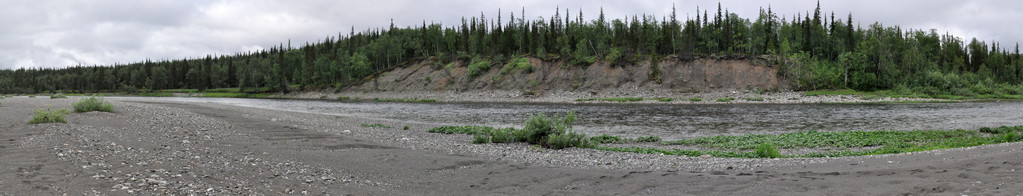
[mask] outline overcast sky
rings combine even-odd
[[[265,0],[82,0],[78,1],[22,0],[2,0],[0,4],[0,69],[15,69],[21,67],[62,67],[76,65],[104,65],[135,62],[147,59],[161,60],[199,57],[209,54],[230,54],[263,49],[290,40],[295,46],[348,32],[354,27],[357,31],[388,26],[392,18],[397,26],[419,25],[424,22],[438,22],[448,26],[459,24],[461,16],[479,16],[483,11],[488,18],[494,18],[499,8],[506,21],[510,11],[519,16],[523,8],[530,19],[553,16],[556,6],[569,9],[573,18],[582,9],[585,20],[597,17],[601,6],[609,19],[645,14],[668,15],[673,4],[677,7],[680,20],[695,14],[696,8],[716,10],[718,1],[691,1],[649,0],[636,1],[520,0],[449,0],[445,1],[401,0],[346,1],[326,0],[275,1]],[[865,27],[877,20],[887,26],[898,25],[906,29],[938,29],[939,33],[949,32],[968,40],[974,37],[989,43],[995,39],[1007,48],[1023,41],[1023,1],[917,0],[829,0],[821,2],[822,11],[843,18],[852,11],[854,23]],[[760,8],[771,6],[773,11],[790,20],[797,13],[813,12],[817,1],[721,0],[722,6],[744,18],[754,20]]]

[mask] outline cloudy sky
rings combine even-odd
[[[632,1],[599,0],[593,1],[565,0],[449,0],[441,1],[407,0],[342,1],[328,0],[303,0],[297,1],[275,0],[64,0],[3,0],[0,4],[0,69],[14,69],[22,67],[62,67],[74,65],[104,65],[142,61],[146,59],[174,59],[198,57],[208,54],[229,54],[263,49],[290,40],[295,45],[349,32],[354,27],[356,31],[387,26],[392,18],[397,26],[421,25],[424,21],[442,23],[446,26],[458,24],[462,16],[479,16],[481,11],[493,18],[501,8],[505,19],[511,11],[519,17],[523,7],[528,18],[550,17],[558,6],[569,9],[574,18],[581,8],[586,19],[593,19],[602,7],[609,18],[646,14],[661,16],[670,13],[673,4],[677,7],[680,20],[695,13],[696,7],[715,9],[719,1],[686,1],[654,0]],[[899,25],[906,29],[938,29],[939,33],[949,32],[968,40],[973,37],[987,41],[996,40],[1008,48],[1023,40],[1023,1],[937,0],[827,0],[820,4],[825,13],[835,12],[841,19],[852,11],[854,22],[865,27],[877,20],[888,25]],[[775,12],[790,19],[797,13],[813,12],[817,1],[777,0],[721,0],[721,5],[745,18],[755,18],[759,9],[770,5]]]

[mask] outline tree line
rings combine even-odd
[[[499,10],[495,18],[482,14],[462,19],[460,24],[451,26],[435,23],[404,27],[390,26],[331,36],[314,43],[305,43],[298,47],[283,43],[261,51],[197,58],[151,61],[101,66],[78,66],[59,68],[0,70],[0,93],[85,92],[132,91],[188,88],[201,90],[215,88],[238,87],[245,91],[286,91],[292,86],[315,88],[341,88],[362,83],[385,71],[422,62],[445,64],[458,61],[462,65],[482,62],[495,64],[506,63],[513,57],[526,56],[584,66],[600,61],[619,66],[631,66],[640,60],[662,58],[666,56],[734,55],[747,56],[768,55],[779,65],[779,75],[792,81],[797,90],[849,88],[859,90],[897,90],[935,95],[1020,94],[1023,89],[1023,64],[1017,43],[1013,50],[996,42],[987,43],[974,38],[968,41],[936,30],[908,30],[875,22],[864,27],[854,23],[852,13],[842,17],[821,12],[819,1],[816,10],[787,16],[776,15],[770,8],[762,9],[755,20],[740,17],[719,5],[715,11],[697,8],[693,16],[680,19],[675,9],[667,16],[642,15],[613,19],[606,18],[602,9],[596,19],[585,19],[581,11],[573,15],[568,9],[558,10],[548,18],[526,19],[525,11],[505,13]]]

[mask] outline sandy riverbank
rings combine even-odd
[[[587,149],[539,150],[523,144],[470,144],[470,136],[426,133],[433,125],[266,110],[202,103],[115,101],[117,113],[68,114],[68,124],[25,124],[34,110],[48,106],[67,108],[78,99],[19,98],[0,99],[0,195],[42,194],[47,195],[73,194],[102,195],[149,194],[275,195],[286,194],[338,195],[342,194],[453,195],[505,194],[520,195],[563,194],[601,195],[622,194],[678,195],[683,194],[712,195],[814,195],[839,193],[879,195],[944,193],[949,194],[1014,194],[1022,192],[1023,142],[907,154],[860,157],[801,159],[742,159],[669,156],[609,152]],[[393,128],[370,128],[359,125],[383,123]],[[468,97],[449,100],[472,101]]]

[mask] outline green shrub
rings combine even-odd
[[[65,109],[51,110],[49,106],[45,109],[36,110],[32,118],[28,123],[30,124],[47,123],[65,123],[67,122],[63,114],[71,113]]]
[[[338,97],[337,100],[342,101],[347,101],[351,100],[351,97],[345,96],[341,97]]]
[[[409,126],[405,126],[404,125],[403,130],[409,130]]]
[[[754,153],[756,157],[761,158],[776,158],[781,157],[781,156],[778,150],[772,145],[768,143],[764,143],[759,145]]]
[[[512,128],[498,129],[492,127],[476,126],[447,126],[432,128],[428,132],[437,133],[460,133],[473,135],[473,143],[501,143],[524,142],[548,148],[558,149],[570,147],[593,147],[595,142],[593,142],[583,134],[572,131],[572,123],[575,121],[574,112],[570,112],[564,117],[557,116],[549,117],[542,113],[530,117],[525,123],[525,128],[520,130]]]
[[[67,98],[67,96],[63,94],[59,93],[55,94],[53,94],[49,97],[52,99],[65,98]]]
[[[663,102],[670,102],[674,100],[673,98],[658,98],[658,101]]]
[[[660,142],[661,140],[661,138],[657,136],[649,136],[645,137],[639,137],[635,140],[638,142]]]
[[[473,78],[477,77],[480,73],[484,72],[490,69],[491,65],[491,62],[487,60],[475,59],[473,59],[473,62],[468,66],[467,71],[469,78]]]
[[[723,97],[721,98],[717,98],[716,102],[729,102],[734,100],[734,98],[728,97]]]
[[[482,144],[489,143],[490,141],[490,136],[482,134],[476,134],[474,135],[473,136],[472,143],[475,144]]]
[[[622,138],[618,136],[613,136],[605,134],[602,135],[589,138],[592,142],[600,144],[611,143],[617,143],[622,142]]]
[[[694,102],[699,102],[703,100],[700,98],[690,98],[689,101]]]
[[[584,134],[572,132],[567,133],[559,134],[552,134],[547,137],[544,147],[555,149],[561,149],[571,147],[591,147],[590,139],[589,141]]]
[[[80,113],[85,112],[96,111],[109,112],[113,112],[114,106],[110,103],[105,101],[101,98],[93,97],[82,99],[82,100],[73,104],[74,112]]]
[[[1015,142],[1021,140],[1022,138],[1015,133],[1017,132],[1008,132],[1003,135],[1003,140],[1006,142]]]

